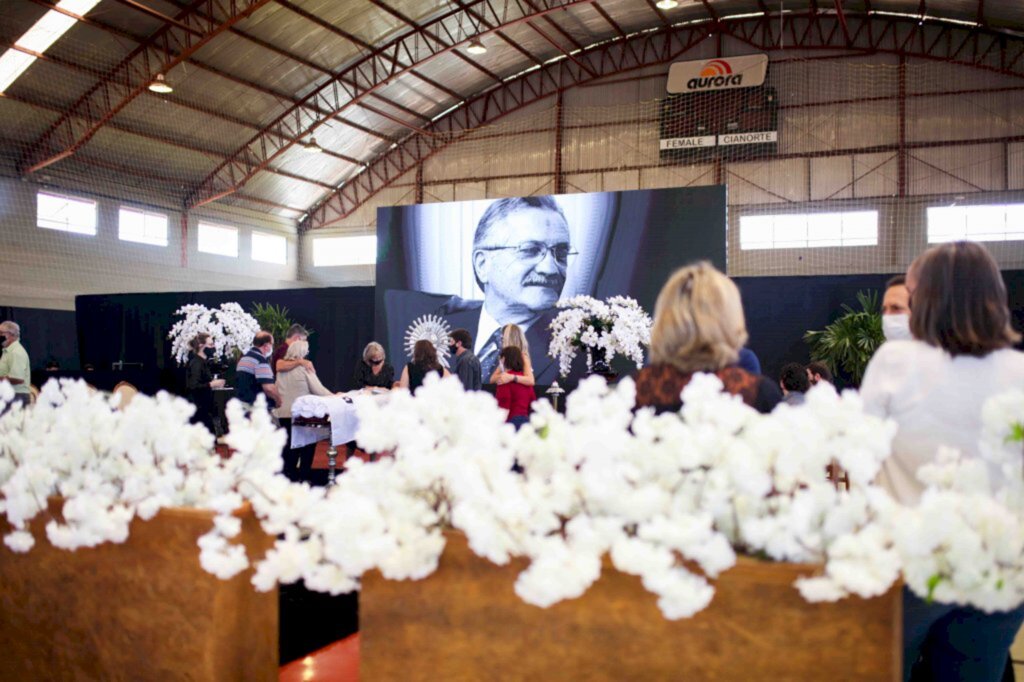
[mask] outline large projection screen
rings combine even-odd
[[[378,258],[376,273],[376,334],[398,372],[408,360],[403,345],[405,329],[417,318],[430,313],[445,318],[453,328],[467,328],[479,356],[498,325],[514,321],[525,328],[538,385],[558,379],[558,363],[548,356],[548,324],[557,312],[555,301],[581,294],[604,298],[621,294],[633,296],[652,314],[656,297],[667,277],[678,267],[697,260],[708,260],[724,272],[726,267],[726,190],[724,186],[572,194],[504,199],[492,199],[379,208],[377,220]],[[582,359],[578,357],[569,384],[582,372]]]

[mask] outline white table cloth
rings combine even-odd
[[[330,437],[331,445],[338,446],[353,441],[359,424],[354,403],[350,396],[335,396],[327,397],[307,395],[295,399],[292,408],[292,449],[312,444]],[[299,418],[329,418],[330,425],[321,427],[295,426],[294,419]]]

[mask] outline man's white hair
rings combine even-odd
[[[3,321],[0,326],[4,331],[11,334],[17,338],[20,338],[20,326],[16,322],[10,321]]]

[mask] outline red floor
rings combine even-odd
[[[279,682],[359,682],[359,637],[358,633],[334,643],[301,659],[292,662],[280,668]]]

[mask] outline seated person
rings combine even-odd
[[[783,398],[776,383],[763,376],[752,374],[736,365],[740,351],[748,337],[739,290],[733,282],[707,262],[699,262],[676,271],[664,285],[657,300],[651,336],[650,355],[652,364],[639,372],[636,383],[636,407],[653,406],[658,412],[677,411],[682,407],[680,394],[695,373],[704,372],[716,374],[723,383],[725,392],[741,396],[744,402],[763,413],[770,412]]]
[[[396,387],[408,389],[414,393],[422,384],[427,374],[433,372],[443,377],[451,376],[448,370],[443,367],[438,360],[436,348],[429,340],[421,339],[415,343],[412,361],[404,367],[401,378]]]
[[[810,382],[805,368],[798,363],[789,363],[782,368],[780,375],[780,384],[784,397],[784,402],[790,405],[800,405],[804,403],[806,391],[810,389]]]
[[[505,372],[511,379],[497,386],[495,394],[499,407],[508,411],[508,416],[506,421],[513,424],[517,430],[529,420],[530,405],[536,398],[534,388],[525,384],[520,381],[524,374],[525,366],[523,354],[518,347],[509,345],[503,348],[500,353],[500,359]]]
[[[356,389],[371,388],[390,389],[394,382],[394,367],[386,362],[386,355],[383,346],[375,341],[367,344],[360,359],[357,363],[354,373],[353,380]]]

